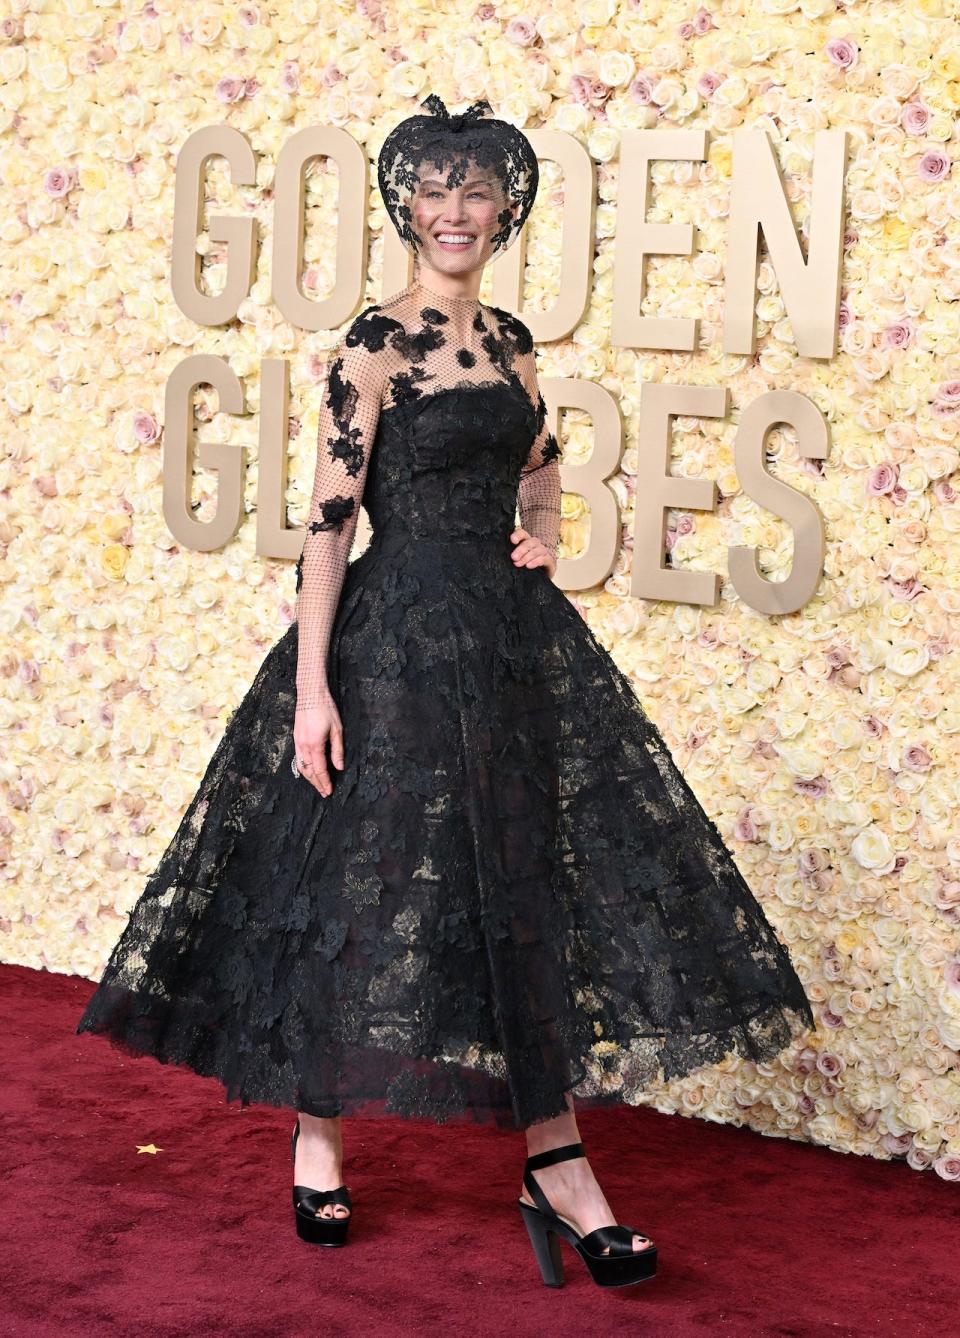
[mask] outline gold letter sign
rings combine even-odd
[[[747,129],[734,132],[725,278],[722,353],[754,355],[756,288],[762,234],[800,356],[829,359],[835,350],[841,284],[847,132],[826,130],[815,133],[805,256],[772,146],[765,132]],[[286,322],[304,330],[336,329],[354,317],[365,299],[369,165],[365,150],[337,127],[308,127],[293,133],[280,152],[274,175],[272,297]],[[798,391],[782,389],[738,407],[733,459],[744,493],[793,529],[794,553],[790,576],[774,583],[761,573],[755,548],[730,548],[728,576],[742,601],[763,614],[794,612],[814,595],[824,568],[824,525],[814,501],[767,472],[765,444],[769,430],[782,423],[794,434],[800,455],[821,461],[829,454],[829,427],[815,404]],[[233,321],[256,276],[258,246],[253,217],[203,216],[205,164],[212,157],[225,158],[235,186],[256,184],[256,156],[244,134],[225,124],[201,128],[187,139],[177,159],[171,287],[178,307],[198,325],[217,327]],[[644,599],[716,605],[722,575],[665,563],[666,513],[672,508],[714,511],[718,495],[714,480],[675,477],[670,471],[672,418],[728,418],[730,387],[659,382],[641,386],[631,594]],[[623,130],[613,268],[611,346],[696,353],[700,332],[697,318],[641,314],[648,254],[691,256],[695,245],[692,224],[647,222],[652,161],[704,162],[708,153],[706,130]],[[221,411],[244,414],[244,389],[225,361],[211,353],[187,357],[172,373],[165,391],[164,517],[183,546],[208,551],[227,544],[243,519],[244,448],[196,443],[192,392],[202,383],[215,388]],[[596,177],[592,161],[578,139],[558,131],[529,131],[538,158],[552,160],[564,186],[560,254],[552,261],[558,291],[550,310],[521,312],[526,237],[493,266],[493,303],[521,314],[537,343],[566,339],[587,310],[595,250]],[[557,584],[567,590],[594,588],[608,577],[617,560],[621,528],[618,500],[608,481],[619,471],[624,426],[616,398],[603,386],[581,378],[544,378],[540,379],[551,427],[559,437],[562,409],[584,410],[593,426],[593,451],[584,465],[560,464],[563,491],[582,496],[591,514],[590,543],[583,556],[558,563]],[[304,532],[286,524],[288,379],[285,360],[270,358],[262,366],[256,551],[263,556],[296,558]],[[301,289],[306,167],[317,156],[333,160],[338,171],[337,246],[334,286],[324,298],[313,299]],[[204,292],[196,239],[205,226],[210,240],[227,247],[226,283],[220,293]],[[218,471],[218,506],[213,520],[198,522],[189,502],[195,460]],[[388,228],[383,240],[382,299],[410,282],[410,258]]]

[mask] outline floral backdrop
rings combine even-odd
[[[245,383],[251,418],[237,420],[198,393],[202,437],[248,446],[246,511],[254,511],[259,367],[263,357],[286,357],[291,377],[289,523],[305,520],[326,356],[341,331],[304,332],[285,323],[270,300],[271,180],[279,148],[298,127],[342,125],[374,158],[387,131],[433,90],[454,110],[483,96],[518,126],[560,128],[582,141],[597,165],[599,192],[592,303],[572,337],[538,348],[541,375],[595,378],[619,399],[627,441],[615,487],[622,509],[624,543],[611,578],[573,601],[626,673],[789,949],[817,1013],[817,1033],[767,1067],[733,1059],[647,1093],[654,1107],[887,1159],[960,1181],[960,743],[958,427],[960,423],[960,197],[957,166],[960,42],[951,0],[720,0],[699,8],[682,0],[486,3],[278,0],[268,4],[11,0],[0,23],[0,269],[3,355],[0,569],[3,642],[0,956],[7,961],[95,979],[261,659],[294,617],[294,564],[256,555],[254,514],[220,552],[181,551],[163,522],[161,491],[164,382],[191,351],[222,355]],[[739,410],[767,388],[792,388],[812,397],[832,426],[826,461],[804,461],[787,431],[770,435],[770,468],[817,503],[827,527],[826,569],[814,600],[793,616],[763,617],[740,602],[726,580],[716,610],[629,598],[639,387],[663,377],[731,386],[729,420],[678,420],[673,472],[718,479],[718,512],[669,513],[672,562],[724,573],[730,544],[755,545],[774,580],[791,566],[792,536],[741,493],[731,460]],[[755,357],[721,353],[721,301],[733,131],[745,125],[768,133],[800,227],[808,214],[813,134],[824,126],[850,132],[839,352],[827,362],[798,357],[773,271],[760,264]],[[201,329],[178,312],[168,285],[176,153],[194,128],[223,121],[247,134],[261,162],[256,186],[234,188],[217,162],[207,185],[207,212],[252,212],[261,228],[258,279],[230,326]],[[692,355],[610,347],[611,268],[622,129],[705,126],[711,143],[705,163],[654,163],[652,221],[696,221],[696,255],[651,257],[644,312],[701,316],[701,347]],[[562,185],[547,162],[529,232],[525,306],[549,306],[557,281]],[[304,291],[322,297],[333,285],[337,173],[320,160],[309,169]],[[574,558],[590,537],[581,499],[566,495],[561,555]],[[379,299],[384,211],[372,188],[368,302]],[[563,422],[564,458],[577,463],[591,451],[589,423],[571,411]],[[217,477],[199,470],[193,498],[198,519],[214,514]],[[207,289],[222,287],[226,255],[201,244]]]

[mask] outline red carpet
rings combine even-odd
[[[950,1335],[955,1333],[956,1186],[903,1165],[850,1156],[733,1127],[627,1106],[582,1114],[579,1127],[613,1210],[658,1241],[659,1276],[634,1288],[606,1292],[594,1287],[576,1255],[563,1246],[568,1282],[562,1291],[542,1287],[516,1204],[523,1154],[523,1135],[476,1126],[405,1122],[389,1117],[345,1123],[346,1177],[357,1203],[353,1239],[344,1251],[320,1250],[295,1238],[290,1200],[292,1111],[226,1104],[220,1085],[181,1069],[123,1057],[102,1038],[73,1032],[94,983],[78,978],[0,965],[0,1034],[3,1051],[3,1233],[0,1332],[5,1335],[231,1335],[235,1338],[349,1334],[558,1336],[630,1335],[764,1338]],[[135,1150],[152,1142],[156,1156]]]

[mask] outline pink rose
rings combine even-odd
[[[680,23],[677,27],[677,36],[684,41],[690,41],[696,34],[696,30],[692,21],[687,20]]]
[[[286,61],[281,68],[280,83],[281,91],[288,93],[295,93],[299,90],[300,84],[299,71],[297,63],[293,61]]]
[[[133,425],[133,433],[137,441],[142,444],[149,444],[157,440],[159,433],[159,426],[153,415],[146,411],[138,410],[134,412]]]
[[[634,100],[645,105],[653,102],[653,88],[655,84],[655,80],[644,74],[638,74],[631,82],[628,88],[629,95]]]
[[[841,1074],[846,1069],[846,1063],[842,1056],[826,1051],[819,1053],[816,1067],[825,1077],[834,1078]]]
[[[536,40],[538,35],[534,21],[526,17],[514,17],[507,25],[504,34],[507,40],[521,47],[531,46]]]
[[[841,330],[845,328],[853,318],[851,310],[845,299],[841,299],[838,308],[838,325]]]
[[[903,602],[910,602],[926,591],[925,587],[914,578],[900,582],[888,577],[886,584],[894,599]]]
[[[65,197],[71,189],[74,182],[73,172],[67,167],[57,167],[48,169],[43,178],[43,187],[47,194],[56,199]]]
[[[713,71],[706,71],[699,78],[696,85],[697,90],[700,95],[705,98],[711,98],[716,91],[724,81],[725,76]]]
[[[938,909],[945,910],[955,905],[960,906],[960,881],[944,881],[935,893],[934,899]]]
[[[937,501],[946,504],[952,504],[956,499],[957,494],[956,491],[945,478],[936,481],[933,487],[933,491]]]
[[[939,383],[935,391],[935,402],[960,407],[960,378]]]
[[[754,842],[759,839],[759,832],[751,812],[745,811],[738,815],[733,828],[733,835],[736,840]]]
[[[881,1140],[881,1144],[888,1152],[892,1152],[894,1156],[903,1156],[913,1145],[913,1133],[885,1133]]]
[[[710,12],[701,7],[694,16],[693,23],[696,34],[701,35],[717,27]]]
[[[324,376],[328,361],[325,357],[314,352],[309,352],[307,358],[307,370],[310,377],[314,382],[318,381]]]
[[[951,165],[948,155],[941,148],[933,148],[926,151],[921,158],[917,166],[917,176],[924,181],[934,183],[943,179],[949,174]]]
[[[940,1177],[946,1180],[956,1181],[960,1180],[960,1154],[954,1153],[947,1153],[933,1161],[933,1168]]]
[[[602,108],[612,90],[600,80],[596,80],[582,74],[573,74],[570,80],[570,91],[574,99],[578,104],[594,108]]]
[[[883,332],[881,339],[881,346],[888,348],[908,348],[914,340],[914,328],[911,322],[905,320],[901,320],[888,325]]]
[[[569,86],[571,95],[576,103],[585,106],[589,105],[590,97],[590,88],[591,80],[586,76],[575,74],[571,76]]]
[[[237,12],[237,16],[242,26],[249,28],[256,26],[260,23],[260,15],[258,10],[253,6],[246,5],[240,7]]]
[[[343,75],[333,62],[328,62],[321,72],[320,81],[322,85],[329,88],[332,87],[343,79]]]
[[[816,847],[807,847],[798,854],[797,866],[801,876],[807,876],[824,868],[828,862],[826,851]]]
[[[828,58],[839,68],[846,70],[857,64],[859,53],[859,49],[855,43],[846,38],[834,38],[828,41],[825,48]]]
[[[947,988],[953,993],[960,996],[960,960],[952,959],[946,963],[944,970],[944,978]]]
[[[932,756],[925,746],[921,744],[911,744],[904,750],[901,760],[901,764],[905,770],[919,773],[928,771],[932,764]]]
[[[930,118],[930,111],[924,104],[915,101],[904,105],[901,114],[901,123],[906,134],[918,136],[925,134]]]
[[[115,59],[117,54],[115,48],[108,44],[96,44],[89,49],[87,55],[88,70],[96,70],[99,65],[108,63]]]
[[[825,776],[819,776],[809,780],[797,779],[794,783],[794,787],[797,793],[820,799],[830,790],[830,782]]]
[[[937,419],[947,421],[957,416],[960,411],[960,406],[943,403],[935,400],[929,407],[931,415]]]
[[[223,103],[234,103],[243,99],[246,89],[246,81],[232,76],[224,76],[217,83],[214,90],[216,98]]]
[[[896,463],[885,462],[873,467],[869,472],[866,490],[868,496],[877,496],[891,493],[896,485],[899,475],[899,468]]]

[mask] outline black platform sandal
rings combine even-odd
[[[293,1200],[297,1234],[299,1238],[313,1244],[335,1247],[346,1245],[349,1225],[352,1218],[352,1203],[348,1187],[344,1184],[332,1190],[320,1191],[298,1185],[293,1186]],[[350,1216],[325,1218],[317,1215],[316,1210],[328,1203],[339,1204],[350,1210]],[[295,1164],[296,1143],[300,1127],[298,1118],[291,1140],[291,1154]]]
[[[606,1288],[631,1285],[655,1276],[657,1264],[657,1248],[652,1243],[644,1249],[633,1250],[633,1234],[649,1242],[649,1237],[626,1225],[602,1226],[584,1235],[580,1234],[569,1220],[557,1214],[532,1174],[534,1170],[585,1155],[582,1143],[578,1142],[530,1156],[526,1160],[523,1181],[524,1189],[533,1201],[532,1205],[519,1198],[519,1206],[546,1286],[559,1287],[564,1285],[564,1272],[558,1236],[567,1241],[585,1262],[595,1283]],[[600,1253],[609,1245],[609,1254]]]

